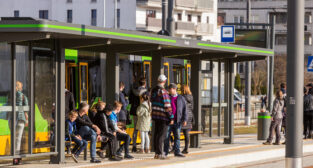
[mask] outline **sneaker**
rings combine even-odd
[[[13,159],[13,165],[20,165],[21,163],[21,158],[17,158]]]
[[[161,160],[170,160],[168,159],[170,158],[165,155],[160,155],[159,158]]]
[[[132,148],[132,153],[136,153],[137,152],[137,148],[135,147]]]
[[[281,144],[285,145],[286,143],[286,141]]]
[[[111,161],[121,161],[122,159],[122,158],[115,156],[113,156],[108,159]]]
[[[143,150],[145,151],[145,153],[149,154],[150,152],[150,150],[148,149]]]
[[[134,157],[128,154],[125,154],[124,159],[133,159]]]
[[[116,155],[116,156],[120,157],[124,157],[123,156],[122,154],[117,152]]]
[[[159,159],[160,157],[160,155],[156,154],[155,153],[154,159]]]
[[[264,142],[263,145],[271,145],[271,143],[269,142]]]
[[[189,153],[188,150],[183,150],[182,153],[184,154],[188,154]]]
[[[178,157],[184,157],[186,156],[181,153],[177,153],[179,154],[176,154],[173,156]]]
[[[91,158],[93,159],[89,161],[92,163],[101,163],[101,161],[94,158]]]
[[[104,159],[105,157],[103,153],[104,152],[98,151],[96,153],[100,158]]]
[[[276,142],[274,143],[272,144],[274,145],[280,145],[280,142]]]
[[[72,159],[77,163],[78,163],[78,158],[77,160],[78,156],[74,154],[71,154]]]

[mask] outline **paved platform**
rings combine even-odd
[[[273,146],[266,146],[262,145],[262,141],[256,141],[256,134],[246,134],[244,135],[239,135],[235,136],[235,144],[223,144],[223,139],[219,138],[209,138],[205,136],[202,137],[201,148],[191,148],[189,154],[184,158],[177,158],[170,154],[170,160],[157,160],[153,159],[154,154],[132,154],[136,158],[132,160],[124,160],[120,162],[116,162],[108,161],[108,159],[103,159],[101,164],[92,164],[88,161],[84,161],[82,155],[79,159],[79,163],[75,163],[71,158],[66,158],[66,163],[58,165],[50,165],[48,158],[42,159],[43,160],[23,161],[24,165],[13,166],[9,163],[0,164],[0,168],[5,167],[28,168],[57,168],[61,167],[68,168],[85,168],[106,167],[119,168],[117,167],[138,168],[152,167],[159,168],[188,168],[193,167],[197,168],[204,167],[268,167],[284,167],[285,145]],[[304,166],[313,166],[313,140],[304,140]]]

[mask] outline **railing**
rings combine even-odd
[[[245,118],[245,104],[243,103],[238,103],[235,105],[234,112],[234,120],[244,120]],[[253,119],[257,119],[258,115],[258,114],[261,110],[261,102],[253,102],[252,104],[251,102],[250,118]]]
[[[157,19],[152,17],[147,17],[146,22],[146,26],[149,27],[154,27],[161,28],[162,26],[162,20],[161,19]]]
[[[176,0],[175,4],[176,6],[187,7],[194,8],[195,6],[195,0]]]
[[[176,30],[182,30],[195,31],[195,24],[191,22],[176,22],[175,25]]]
[[[214,25],[212,24],[202,23],[198,23],[196,26],[196,32],[199,34],[204,34],[202,33],[209,34],[213,34],[214,31],[213,28]]]

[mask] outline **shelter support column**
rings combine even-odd
[[[114,52],[110,52],[110,51],[106,53],[106,102],[109,103],[113,104],[114,102],[114,101],[118,100],[119,96],[119,54]]]
[[[190,88],[192,93],[193,93],[194,103],[194,111],[193,109],[194,115],[195,123],[193,130],[197,131],[201,131],[201,97],[200,88],[201,68],[201,61],[199,57],[195,55],[191,57],[191,80],[190,82],[191,84]],[[190,146],[196,148],[201,146],[200,143],[200,134],[195,134],[190,136]]]
[[[234,65],[233,61],[229,59],[230,60],[226,60],[225,65],[225,70],[226,70],[225,74],[226,80],[225,93],[226,93],[225,97],[227,101],[227,110],[225,115],[224,128],[224,134],[228,136],[227,138],[224,138],[224,143],[227,144],[232,144],[234,141],[234,125],[233,121],[234,99]]]
[[[106,102],[106,53],[100,53],[100,66],[101,82],[101,94],[102,100]]]
[[[55,40],[56,62],[56,68],[57,72],[56,79],[56,88],[57,92],[56,96],[57,100],[56,107],[56,129],[56,134],[55,138],[56,142],[56,152],[59,153],[55,156],[51,156],[50,161],[51,163],[56,164],[60,164],[65,162],[65,128],[65,76],[65,50],[62,46],[60,40]]]

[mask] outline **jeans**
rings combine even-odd
[[[280,135],[280,128],[282,120],[283,119],[274,119],[271,123],[270,127],[270,131],[269,138],[268,136],[267,142],[270,142],[271,143],[273,139],[274,134],[274,130],[276,135],[276,143],[279,143],[280,141],[281,136]]]
[[[125,155],[128,155],[129,153],[129,145],[131,141],[131,139],[129,135],[128,134],[120,133],[117,132],[116,135],[116,139],[119,141],[124,141],[124,144],[123,144],[125,152]]]
[[[96,156],[96,149],[97,135],[95,131],[91,128],[87,126],[84,126],[79,129],[79,134],[82,138],[86,140],[90,140],[91,141],[90,148],[90,155],[93,160]]]
[[[164,146],[164,151],[166,156],[169,152],[169,142],[171,134],[173,131],[174,139],[174,153],[176,154],[180,154],[180,138],[181,124],[179,123],[174,123],[173,125],[169,125],[167,134],[165,139]]]
[[[163,153],[163,148],[164,140],[165,140],[168,129],[168,123],[167,121],[159,120],[155,120],[154,138],[154,146],[155,154],[158,155],[162,155]]]
[[[25,123],[23,120],[17,120],[16,133],[16,153],[19,154],[20,152],[22,137],[24,131]]]
[[[141,139],[141,147],[142,151],[144,149],[149,149],[150,145],[150,143],[148,131],[140,131]]]
[[[132,140],[133,138],[133,144],[132,144],[134,149],[135,148],[136,148],[137,143],[136,145],[137,140],[138,130],[136,128],[138,117],[137,116],[133,116],[134,124],[134,130]]]
[[[190,139],[190,133],[189,135],[190,129],[183,129],[183,133],[185,138],[185,145],[184,150],[187,151],[188,151]]]
[[[74,141],[76,145],[75,146],[72,152],[74,154],[77,156],[79,156],[82,151],[87,147],[88,143],[85,139],[84,141],[84,139],[80,140],[78,138],[74,137],[72,137],[72,141]]]
[[[104,150],[105,149],[108,144],[109,146],[109,147],[107,151],[108,156],[111,157],[116,155],[116,141],[117,143],[116,137],[110,134],[108,134],[104,135],[108,138],[108,141],[106,142],[102,142],[101,145],[101,150]]]

